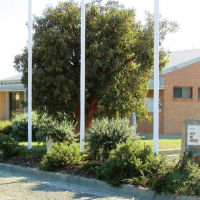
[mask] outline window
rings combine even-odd
[[[175,98],[190,99],[192,98],[192,87],[174,87],[173,93],[173,97]]]
[[[200,88],[198,88],[198,97],[200,100]]]
[[[154,99],[152,98],[146,98],[145,102],[147,106],[147,107],[149,110],[149,112],[153,113],[153,103]]]
[[[20,104],[19,100],[20,102],[19,93],[11,93],[10,96],[11,96],[10,101],[11,99],[10,104],[10,109],[11,113],[10,111],[11,117],[12,119],[16,117],[15,116],[19,114],[19,102]]]
[[[150,113],[153,113],[154,111],[154,98],[146,98],[145,102],[148,109]],[[161,103],[159,103],[159,112],[161,112],[161,107],[162,107]]]

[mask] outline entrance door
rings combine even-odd
[[[19,111],[20,97],[19,92],[11,92],[10,95],[10,115],[11,119],[14,119],[16,115],[18,115],[20,112]]]

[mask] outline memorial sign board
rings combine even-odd
[[[200,145],[200,126],[198,125],[188,125],[188,129],[187,140],[187,145]]]
[[[188,119],[184,121],[186,122],[185,123],[183,128],[182,137],[181,155],[182,158],[185,153],[187,153],[186,154],[190,152],[192,153],[196,161],[200,162],[200,120],[198,119]]]

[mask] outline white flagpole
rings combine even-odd
[[[81,76],[80,83],[81,89],[80,94],[81,100],[80,105],[81,103],[80,121],[80,149],[83,153],[84,151],[84,147],[85,129],[85,0],[81,0]]]
[[[29,0],[29,4],[28,25],[28,150],[31,150],[32,148],[32,0]]]
[[[153,136],[154,146],[154,153],[158,154],[158,146],[159,128],[159,0],[154,0],[154,21],[154,132]]]

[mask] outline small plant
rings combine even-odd
[[[108,159],[110,151],[113,149],[116,149],[117,144],[125,142],[128,140],[132,140],[135,141],[140,140],[140,136],[134,136],[134,128],[133,126],[129,127],[129,120],[127,119],[118,119],[114,120],[114,119],[110,120],[106,119],[101,119],[103,120],[97,120],[93,122],[86,136],[86,141],[88,142],[89,150],[92,155],[94,159],[99,159],[101,155],[103,161],[104,160]]]
[[[72,123],[66,120],[60,122],[56,120],[54,120],[50,117],[45,114],[45,115],[42,116],[39,121],[38,130],[36,134],[36,139],[37,137],[38,142],[44,142],[44,144],[47,137],[47,139],[51,138],[55,144],[56,141],[57,142],[64,142],[68,144],[75,142],[75,135],[74,131],[75,129],[75,125]]]
[[[42,164],[42,168],[43,170],[52,171],[66,167],[66,166],[79,164],[81,162],[82,158],[79,145],[75,143],[74,143],[70,145],[63,144],[59,144],[55,143],[54,145],[53,143],[53,147],[52,151],[48,152],[43,158]]]
[[[162,192],[170,194],[180,195],[193,196],[200,196],[200,169],[198,165],[189,157],[185,155],[182,160],[180,160],[173,170],[162,176],[157,177],[151,180],[149,186],[153,189],[157,191],[158,193]]]
[[[20,146],[18,142],[15,141],[15,139],[7,135],[4,135],[0,134],[0,151],[2,151],[3,158],[8,158],[16,156],[19,156],[24,153],[24,147]]]
[[[26,113],[18,115],[13,120],[12,122],[13,128],[12,132],[12,137],[13,137],[19,141],[27,141],[28,139],[28,114]],[[38,116],[34,111],[32,114],[32,135],[33,141],[36,141],[36,133],[38,129]]]
[[[98,165],[99,167],[99,163],[92,161],[88,161],[84,163],[83,163],[81,167],[82,170],[86,171],[92,169],[94,169],[95,170]]]
[[[9,135],[11,133],[12,129],[12,122],[8,121],[0,121],[0,133],[2,134]]]
[[[152,177],[156,175],[164,174],[168,172],[171,168],[167,163],[165,157],[160,157],[152,153],[152,149],[147,146],[141,147],[139,142],[132,141],[128,141],[122,144],[118,144],[116,150],[115,149],[110,152],[109,159],[104,162],[102,166],[97,169],[97,178],[104,180],[110,184],[114,186],[118,186],[124,182],[138,185],[147,186]]]

